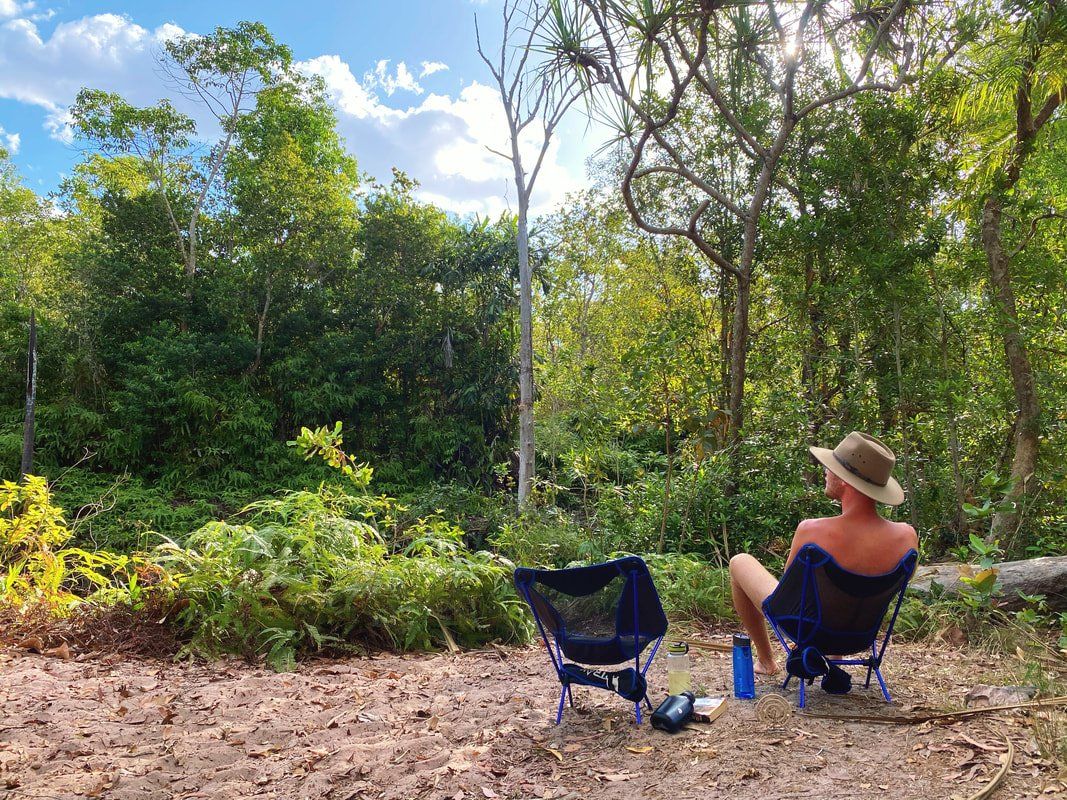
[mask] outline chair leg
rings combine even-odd
[[[798,707],[802,709],[805,707],[806,700],[805,689],[805,682],[802,678],[798,680],[799,688],[799,696]]]
[[[561,693],[561,696],[559,702],[556,720],[556,725],[559,725],[561,722],[564,704],[567,694],[567,686],[563,686]]]
[[[872,675],[873,671],[873,667],[869,665],[868,668],[864,688],[869,688]]]
[[[634,704],[635,708],[636,724],[641,726],[642,722],[641,705],[639,701]]]
[[[781,687],[782,689],[786,689],[788,686],[793,676],[788,674],[787,675],[787,676]]]
[[[574,707],[574,703],[572,693],[571,686],[567,684],[567,694],[569,703],[572,708]]]
[[[886,702],[888,703],[892,702],[889,692],[888,692],[886,684],[880,671],[881,670],[875,667],[874,672],[877,679]]]

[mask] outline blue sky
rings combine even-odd
[[[475,51],[474,14],[479,16],[484,42],[496,41],[500,0],[259,0],[190,0],[180,3],[139,0],[0,0],[0,143],[11,151],[27,185],[42,193],[53,189],[81,156],[65,122],[65,110],[82,85],[115,91],[142,105],[170,95],[153,63],[161,41],[184,32],[201,33],[245,19],[262,20],[280,40],[291,46],[302,69],[322,76],[338,113],[340,131],[364,170],[384,180],[394,164],[420,181],[423,198],[457,213],[495,213],[514,204],[507,163],[486,151],[486,144],[501,149],[506,134],[497,96]],[[566,192],[585,185],[584,160],[597,146],[578,113],[563,126],[539,182],[534,209],[546,210],[563,199]]]

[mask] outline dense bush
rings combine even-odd
[[[277,670],[290,667],[299,651],[366,645],[425,650],[443,644],[473,646],[492,640],[523,641],[529,635],[529,621],[511,584],[512,563],[488,551],[467,549],[462,529],[434,514],[400,527],[396,517],[405,510],[395,499],[369,493],[372,467],[354,460],[343,449],[341,422],[332,428],[304,429],[293,443],[308,460],[323,461],[349,484],[343,488],[323,483],[314,491],[291,491],[247,505],[238,516],[242,522],[212,521],[189,536],[183,546],[169,540],[156,550],[156,561],[171,573],[179,588],[178,624],[189,634],[191,651],[211,654],[226,651],[265,656]]]
[[[246,508],[247,524],[212,522],[191,535],[183,547],[168,542],[157,550],[157,559],[177,580],[183,606],[177,621],[190,634],[192,650],[209,654],[233,650],[250,656],[265,653],[274,668],[287,669],[299,651],[359,644],[422,650],[453,642],[470,647],[492,640],[523,641],[528,634],[527,616],[511,586],[511,563],[488,552],[466,550],[460,529],[439,519],[424,520],[407,528],[403,539],[390,543],[378,523],[396,510],[392,500],[322,488],[317,491],[290,492],[278,498],[260,501]]]

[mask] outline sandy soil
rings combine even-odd
[[[566,711],[562,726],[552,726],[558,692],[540,647],[453,655],[394,656],[308,662],[293,674],[276,674],[235,661],[195,664],[85,656],[69,661],[10,650],[0,654],[0,796],[6,798],[326,798],[336,800],[363,798],[696,798],[741,797],[964,798],[980,788],[996,770],[1006,736],[1016,745],[1015,766],[994,797],[1067,797],[1056,766],[1041,757],[1028,718],[1016,711],[944,725],[892,726],[822,720],[794,714],[777,730],[757,721],[751,702],[735,701],[719,721],[672,736],[632,723],[632,708],[605,692],[576,690],[577,709]],[[808,707],[811,712],[899,713],[919,707],[959,707],[972,684],[1005,678],[1004,663],[971,653],[894,644],[885,669],[898,703],[888,708],[872,688],[838,699],[813,690]],[[730,683],[727,656],[701,652],[694,657],[694,681],[710,693],[725,693]],[[655,698],[665,695],[665,668],[658,661],[650,675]]]

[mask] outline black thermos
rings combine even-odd
[[[653,713],[651,723],[653,727],[671,733],[677,733],[687,720],[692,716],[695,697],[692,692],[684,692],[679,695],[668,696]]]

